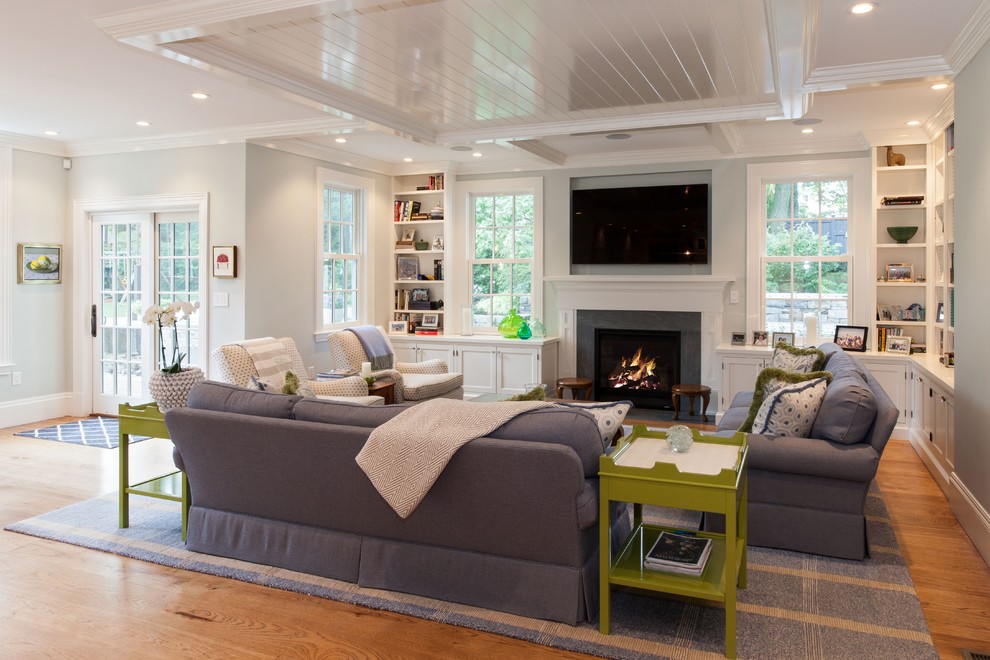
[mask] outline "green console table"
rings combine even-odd
[[[155,403],[133,405],[119,404],[118,413],[119,439],[119,528],[129,527],[129,495],[139,495],[181,502],[182,510],[182,541],[186,540],[188,512],[191,499],[186,475],[178,470],[135,484],[130,484],[129,469],[129,452],[130,436],[134,435],[170,439],[169,433],[164,421],[164,416]]]
[[[610,591],[614,585],[724,602],[726,625],[725,656],[736,657],[736,587],[746,588],[746,466],[747,449],[745,434],[738,433],[731,437],[705,436],[694,430],[694,444],[687,454],[677,455],[670,451],[663,431],[648,431],[644,425],[637,425],[628,437],[621,439],[613,452],[600,458],[600,629],[603,635],[610,632]],[[678,531],[674,528],[647,524],[642,521],[642,504],[658,505],[725,515],[725,534],[698,532],[698,536],[713,538],[712,551],[702,575],[698,577],[663,572],[644,568],[643,559],[663,530]],[[633,529],[616,554],[611,554],[610,505],[612,501],[634,503]],[[677,463],[686,468],[682,473]]]

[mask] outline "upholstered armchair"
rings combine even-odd
[[[306,380],[307,371],[293,339],[288,337],[284,337],[277,340],[284,347],[290,370],[300,377],[300,382],[311,390],[320,398],[339,399],[354,403],[361,403],[369,405],[384,405],[384,399],[379,396],[369,396],[367,384],[363,378],[355,376],[325,381]],[[239,344],[233,343],[223,345],[214,350],[211,356],[213,365],[213,379],[243,387],[251,387],[251,377],[258,377],[259,373],[251,356],[246,348]]]
[[[449,373],[447,365],[443,360],[437,359],[414,363],[396,361],[392,349],[392,367],[373,371],[372,375],[379,380],[394,381],[395,400],[397,404],[406,401],[420,401],[432,398],[442,398],[463,399],[463,376],[459,373]],[[358,336],[351,331],[346,330],[333,333],[328,336],[328,344],[332,362],[336,369],[359,371],[363,362],[371,362]],[[382,327],[377,328],[391,349],[391,343]]]

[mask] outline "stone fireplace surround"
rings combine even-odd
[[[726,287],[735,279],[721,276],[697,275],[682,276],[616,275],[570,275],[546,277],[545,281],[549,283],[556,301],[560,337],[559,376],[591,375],[593,362],[586,373],[579,373],[578,346],[586,332],[578,330],[584,319],[622,318],[618,312],[693,312],[700,316],[700,326],[695,326],[698,333],[697,351],[700,355],[700,368],[698,384],[708,385],[717,391],[718,379],[714,352],[722,333],[723,300],[726,294]],[[636,328],[642,326],[614,325],[610,327]],[[685,339],[682,335],[682,359]],[[590,335],[593,343],[593,325]],[[682,362],[682,370],[686,369],[686,364]],[[646,319],[654,318],[647,314]]]

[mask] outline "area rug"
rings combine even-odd
[[[13,435],[98,447],[108,449],[114,449],[118,447],[119,441],[118,420],[114,417],[100,417],[85,418],[72,422],[26,431],[17,432]],[[131,435],[131,443],[147,440],[147,436],[135,436]]]
[[[117,528],[117,494],[109,494],[7,526],[8,530],[100,550],[176,568],[185,569],[522,639],[547,646],[611,658],[724,658],[724,610],[716,604],[616,591],[612,598],[612,635],[600,635],[596,622],[574,626],[507,614],[423,597],[359,587],[354,584],[187,551],[180,542],[180,512],[177,504],[149,498],[131,498],[130,528]],[[749,587],[738,591],[738,658],[872,658],[937,658],[917,596],[895,540],[880,493],[874,488],[867,504],[871,557],[863,563],[760,548],[749,549]],[[684,521],[664,508],[646,512],[653,522],[680,524]]]

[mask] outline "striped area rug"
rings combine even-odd
[[[572,626],[400,593],[362,588],[350,583],[187,551],[181,542],[179,504],[148,498],[131,499],[131,527],[117,529],[117,494],[109,494],[8,526],[8,530],[87,547],[172,567],[214,575],[518,638],[542,645],[611,658],[724,658],[724,611],[715,604],[627,592],[613,593],[612,635],[600,635],[596,622]],[[868,500],[871,558],[862,562],[750,547],[748,587],[738,591],[738,657],[755,659],[898,658],[937,658],[917,596],[895,540],[880,493],[875,487]],[[651,520],[681,525],[684,521],[663,508],[646,511]]]
[[[118,420],[114,417],[108,417],[96,416],[82,419],[72,422],[26,431],[17,432],[14,435],[103,448],[108,449],[114,449],[118,447],[119,441]],[[131,436],[131,444],[148,438],[143,436]]]

